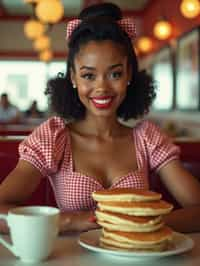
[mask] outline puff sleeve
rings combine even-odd
[[[145,121],[143,124],[143,135],[148,156],[150,170],[156,171],[157,172],[162,167],[172,160],[179,159],[180,153],[180,148],[174,144],[170,138],[156,125],[153,123],[149,121]]]
[[[25,160],[29,162],[33,165],[40,171],[43,176],[47,176],[52,174],[56,172],[58,168],[59,162],[64,150],[66,140],[65,127],[65,122],[60,118],[55,116],[50,118],[39,126],[28,136],[20,143],[19,148],[19,160]]]

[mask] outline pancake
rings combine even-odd
[[[146,202],[116,202],[112,201],[108,202],[109,201],[98,202],[98,208],[102,211],[108,211],[112,212],[125,214],[139,216],[157,216],[169,213],[172,209],[173,205],[161,200],[158,201]]]
[[[163,241],[172,240],[173,236],[173,230],[166,226],[163,226],[162,228],[156,231],[152,232],[147,232],[143,233],[139,232],[129,232],[115,231],[111,231],[104,229],[102,231],[103,237],[107,238],[111,238],[112,240],[120,242],[124,242],[132,244],[137,244],[141,246],[143,245],[144,246],[149,245],[162,243]]]
[[[161,222],[157,224],[149,226],[143,226],[131,225],[117,224],[113,224],[106,221],[104,221],[98,220],[97,223],[102,227],[109,230],[116,231],[133,232],[152,232],[157,230],[161,228],[161,227],[165,224]]]
[[[130,225],[135,224],[142,225],[155,224],[159,223],[162,219],[162,217],[160,216],[138,216],[129,215],[117,213],[106,211],[102,211],[99,209],[98,208],[95,212],[96,218],[102,220],[109,221],[115,224],[121,224]]]
[[[146,216],[148,217],[133,216],[122,214],[103,211],[101,211],[97,209],[95,212],[97,219],[97,223],[101,226],[106,228],[107,229],[121,231],[129,232],[133,231],[138,232],[146,232],[153,231],[157,230],[163,226],[162,217],[160,216]]]
[[[105,248],[108,249],[116,250],[121,251],[146,251],[153,252],[151,251],[158,252],[163,251],[168,249],[171,246],[169,241],[167,240],[157,244],[145,244],[143,245],[117,241],[110,238],[107,238],[102,236],[100,239],[100,246]]]
[[[127,202],[138,201],[153,201],[160,200],[161,198],[161,194],[152,191],[139,189],[129,188],[116,188],[114,189],[103,190],[97,191],[92,193],[92,196],[95,201],[102,201],[100,202],[107,201],[123,201]]]

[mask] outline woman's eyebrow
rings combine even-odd
[[[123,67],[123,64],[119,63],[117,64],[112,65],[108,68],[111,69],[118,67]]]
[[[86,66],[82,66],[81,65],[80,70],[84,69],[91,70],[95,70],[95,68],[94,67]]]
[[[116,64],[109,66],[109,69],[112,69],[118,67],[123,67],[123,64],[119,63],[117,64]],[[80,69],[81,70],[85,69],[90,70],[95,70],[96,68],[95,67],[85,66],[81,66]]]

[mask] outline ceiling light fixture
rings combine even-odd
[[[27,38],[31,39],[35,39],[39,37],[44,33],[46,29],[45,25],[41,22],[37,20],[33,19],[32,19],[28,20],[28,21],[24,23],[24,34],[25,34]]]
[[[160,40],[165,40],[169,38],[172,33],[172,28],[171,23],[170,23],[164,18],[162,18],[158,21],[157,21],[153,28],[153,32],[156,38]]]
[[[180,9],[180,10],[183,16],[189,19],[192,19],[196,17],[200,14],[200,4],[199,0],[184,0],[181,2]]]
[[[36,51],[41,51],[46,49],[50,47],[50,38],[48,36],[44,35],[41,36],[34,41],[33,46]]]
[[[144,37],[141,37],[137,40],[137,44],[136,49],[139,49],[137,50],[143,53],[146,53],[151,51],[153,47],[153,43],[150,37],[142,36]]]
[[[49,49],[42,51],[39,55],[40,60],[45,62],[49,62],[53,57],[53,54],[51,50]]]
[[[62,3],[58,0],[50,0],[52,1],[46,0],[41,0],[43,1],[39,1],[35,8],[35,13],[38,18],[39,19],[43,22],[52,24],[56,23],[63,17],[64,13],[64,7]]]

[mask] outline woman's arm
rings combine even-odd
[[[28,162],[23,160],[20,160],[17,165],[15,169],[10,173],[0,186],[0,213],[7,213],[9,209],[18,206],[23,205],[24,203],[31,195],[36,189],[39,184],[41,180],[42,176],[38,169]],[[92,211],[75,211],[71,213],[62,213],[60,217],[60,232],[73,231],[85,231],[91,229],[98,228],[97,224],[93,221],[91,221],[91,217],[94,215]],[[8,229],[6,225],[3,221],[0,221],[0,232],[7,233]]]
[[[22,205],[27,200],[38,185],[40,183],[42,176],[38,170],[29,163],[25,161],[21,160],[22,161],[19,161],[16,167],[4,180],[1,184],[0,187],[0,213],[7,213],[9,209],[13,208],[17,206]],[[2,233],[6,233],[8,232],[8,228],[6,224],[3,220],[0,220],[0,232]]]
[[[173,228],[178,231],[185,232],[189,232],[200,231],[200,219],[199,221],[200,213],[200,180],[194,177],[186,170],[184,168],[181,163],[177,160],[173,160],[159,170],[159,174],[162,181],[172,195],[182,207],[181,209],[175,210],[165,217],[166,223]]]
[[[41,180],[42,176],[38,169],[36,168],[31,164],[30,163],[20,159],[16,167],[5,179],[0,186],[0,206],[7,204],[16,205],[20,205],[24,203],[36,189],[39,184]]]

